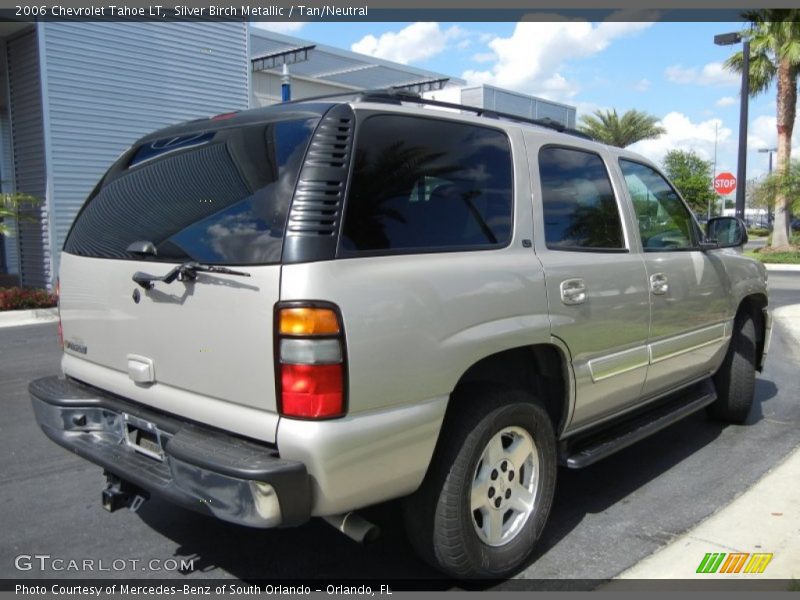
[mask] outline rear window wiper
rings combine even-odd
[[[153,288],[157,280],[168,284],[176,280],[181,281],[193,281],[197,279],[197,272],[214,273],[248,277],[252,274],[234,270],[227,267],[200,263],[196,261],[189,261],[175,267],[163,276],[152,275],[138,271],[133,276],[133,281],[142,287],[149,290]]]

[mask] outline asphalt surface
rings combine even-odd
[[[0,404],[0,521],[3,530],[0,548],[0,579],[55,577],[172,577],[187,583],[209,578],[329,579],[368,578],[376,580],[427,579],[440,577],[417,558],[407,542],[395,502],[365,512],[384,530],[379,541],[362,548],[319,520],[296,529],[261,531],[225,524],[152,498],[136,513],[123,509],[110,515],[100,508],[100,492],[105,483],[100,469],[49,442],[35,424],[26,389],[30,379],[59,372],[59,356],[55,324],[0,329]],[[800,444],[800,388],[797,377],[800,354],[777,323],[766,369],[757,381],[755,406],[745,426],[724,426],[707,420],[701,412],[595,465],[579,471],[560,470],[554,508],[531,565],[518,577],[531,580],[550,578],[578,580],[611,578],[641,560],[739,495]],[[35,562],[30,570],[15,569],[15,556],[42,554],[55,558],[103,561],[107,569],[117,559],[111,570],[89,572],[41,570]],[[772,306],[800,303],[800,273],[769,272]],[[144,571],[149,559],[193,559],[193,572]],[[500,582],[499,588],[524,587],[524,582]],[[434,586],[449,586],[451,582],[441,581]]]

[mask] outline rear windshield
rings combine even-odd
[[[133,259],[126,249],[133,241],[151,241],[157,248],[157,260],[177,262],[194,260],[206,263],[240,265],[279,263],[286,220],[298,173],[311,135],[319,119],[315,117],[273,122],[155,140],[136,149],[123,173],[100,186],[79,214],[63,248],[70,254],[102,258]]]

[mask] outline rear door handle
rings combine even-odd
[[[562,303],[566,305],[576,305],[585,302],[587,296],[585,283],[583,279],[577,278],[562,281],[560,285],[560,295]]]
[[[667,293],[669,289],[668,278],[662,273],[655,273],[650,276],[650,290],[652,294],[657,295],[663,295]]]

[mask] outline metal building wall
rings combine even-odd
[[[111,163],[138,138],[156,129],[178,122],[247,108],[249,96],[248,81],[250,64],[246,23],[144,23],[48,22],[41,25],[46,106],[48,173],[53,209],[52,244],[60,250],[73,219],[96,183]]]
[[[51,255],[48,231],[48,213],[46,199],[46,182],[45,139],[37,32],[32,30],[9,41],[7,47],[9,102],[13,134],[14,176],[16,190],[32,195],[42,200],[40,206],[20,212],[36,220],[32,222],[22,220],[18,224],[18,260],[22,285],[45,288],[51,280]]]

